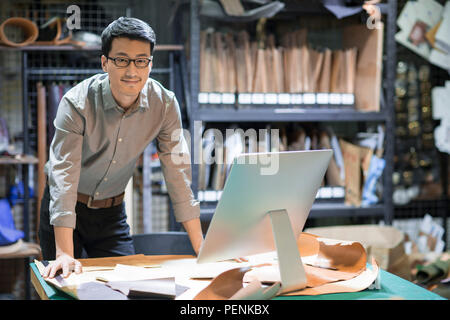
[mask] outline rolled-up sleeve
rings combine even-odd
[[[191,165],[189,149],[183,133],[180,110],[176,99],[174,96],[166,103],[165,114],[161,130],[157,138],[157,150],[168,191],[170,197],[172,202],[175,217],[178,222],[182,222],[200,217],[200,208],[199,203],[194,197],[191,187]]]
[[[76,224],[76,216],[75,209],[77,198],[77,192],[80,174],[82,151],[84,119],[72,101],[65,96],[60,102],[55,120],[54,119],[55,134],[49,150],[49,159],[46,170],[47,172],[50,191],[50,204],[49,208],[50,216],[50,224],[55,226],[75,228]]]

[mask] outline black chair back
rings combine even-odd
[[[193,249],[189,238],[187,232],[155,232],[157,233],[140,234],[132,235],[136,254],[155,255],[177,255],[175,254],[184,255],[195,255],[195,251]]]

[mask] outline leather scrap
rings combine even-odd
[[[274,283],[272,286],[265,288],[264,289],[259,281],[251,281],[247,286],[242,288],[228,300],[267,300],[275,297],[281,288],[281,283],[279,282]]]
[[[351,241],[334,240],[325,238],[317,238],[320,246],[317,259],[322,263],[325,263],[322,266],[342,271],[343,272],[357,272],[365,267],[367,259],[366,253],[364,248],[360,243]]]
[[[432,262],[424,265],[417,265],[416,268],[418,270],[416,274],[416,279],[417,283],[424,285],[429,284],[432,282],[443,279],[447,277],[450,271],[450,253],[444,253],[438,258]]]
[[[305,267],[305,271],[307,278],[307,287],[315,287],[327,283],[337,281],[348,280],[358,275],[366,269],[367,256],[364,248],[360,243],[347,241],[334,240],[323,238],[316,238],[319,243],[319,251],[318,251],[315,264],[310,266],[306,265]]]
[[[302,232],[297,239],[297,246],[298,246],[301,257],[311,256],[316,254],[318,253],[320,249],[320,245],[318,241],[317,240],[318,236],[313,234]]]
[[[246,272],[250,270],[250,268],[246,267],[244,268],[237,268],[226,271],[222,273],[213,279],[211,283],[203,290],[194,297],[194,300],[226,300],[233,296],[238,291],[243,287],[243,278]]]
[[[365,249],[360,243],[352,241],[347,241],[323,238],[307,233],[301,233],[297,240],[297,245],[304,265],[307,281],[306,288],[312,288],[333,282],[349,280],[364,272],[366,268],[367,256]],[[272,263],[259,266],[255,266],[244,275],[244,282],[252,281],[256,279],[263,283],[274,283],[280,281],[280,276],[277,263]]]
[[[243,285],[243,276],[250,270],[249,266],[244,268],[235,268],[222,273],[212,280],[210,284],[196,295],[193,300],[244,300],[242,299],[251,300],[269,299],[276,295],[280,288],[280,283],[278,282],[267,288],[263,289],[261,285],[258,281],[254,281],[245,287]]]
[[[145,267],[150,266],[160,265],[164,262],[170,260],[176,259],[193,258],[189,255],[165,255],[151,256],[147,256],[143,254],[135,254],[137,255],[121,256],[113,257],[97,258],[79,259],[83,267],[108,267],[115,268],[116,264],[120,264]]]
[[[372,258],[371,268],[367,268],[362,272],[358,275],[352,278],[347,280],[327,283],[318,286],[297,291],[290,292],[282,295],[316,295],[336,293],[341,293],[356,292],[361,291],[368,288],[377,278],[379,273],[379,268],[374,258]]]
[[[337,281],[348,280],[356,276],[365,270],[367,258],[366,252],[363,246],[358,242],[346,241],[323,238],[313,234],[302,232],[296,241],[302,258],[307,261],[309,257],[315,256],[315,259],[310,259],[315,263],[311,264],[305,263],[305,271],[307,278],[307,287],[315,287],[327,283]]]

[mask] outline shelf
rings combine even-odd
[[[28,76],[33,77],[33,76],[37,77],[42,76],[60,76],[62,77],[72,75],[70,76],[77,75],[87,76],[93,74],[104,73],[103,69],[81,69],[73,67],[71,68],[48,68],[42,67],[44,68],[27,68],[26,72]],[[151,74],[166,74],[171,73],[171,68],[155,68],[151,70]]]
[[[21,156],[11,157],[0,156],[0,166],[1,164],[5,165],[24,164],[36,164],[40,161],[36,157],[28,155],[22,156],[24,155],[19,155]]]
[[[78,47],[70,45],[39,45],[33,44],[31,45],[19,47],[13,47],[2,45],[0,45],[0,50],[11,51],[100,51],[101,47],[100,46],[90,47]]]
[[[15,259],[33,257],[38,257],[41,253],[41,247],[36,243],[31,242],[27,242],[21,239],[20,239],[15,242],[11,244],[4,246],[0,246],[0,259]]]
[[[312,92],[300,93],[262,93],[258,92],[252,93],[234,93],[212,92],[200,92],[198,96],[198,101],[199,105],[221,105],[225,106],[236,105],[265,106],[263,105],[290,106],[311,106],[330,105],[336,107],[354,108],[355,99],[355,95],[351,93]]]
[[[319,188],[316,197],[316,201],[325,202],[329,203],[343,202],[345,198],[345,188],[341,186],[324,186]],[[215,206],[215,204],[220,198],[222,196],[223,190],[199,190],[197,194],[197,198],[200,202],[209,203]]]
[[[385,210],[385,206],[383,204],[379,204],[373,205],[369,207],[359,207],[349,206],[342,203],[319,203],[321,202],[313,204],[308,218],[342,217],[350,217],[379,216],[380,218],[384,217]],[[211,219],[215,211],[215,204],[211,204],[207,205],[201,205],[201,217],[207,219]]]
[[[297,1],[293,3],[287,3],[285,7],[277,16],[288,15],[296,15],[301,14],[308,15],[312,14],[313,15],[329,15],[334,18],[336,17],[319,2],[303,1],[304,2]],[[387,14],[389,9],[387,3],[379,3],[375,4],[379,9],[381,14]]]
[[[370,216],[377,216],[384,217],[385,208],[383,204],[378,204],[367,207],[358,207],[346,205],[342,203],[315,203],[312,208],[310,214],[310,218],[338,217],[352,217],[359,216],[357,217]]]
[[[354,94],[330,93],[238,93],[240,94],[227,93],[203,92],[198,95],[199,107],[193,117],[197,120],[217,122],[226,121],[385,121],[386,117],[384,113],[380,112],[363,112],[355,109],[354,104]]]
[[[39,245],[35,243],[26,242],[20,239],[18,241],[12,244],[0,247],[0,259],[16,259],[21,258],[36,257],[41,254],[41,249]]]
[[[13,47],[2,45],[0,45],[0,50],[11,51],[95,51],[101,51],[101,46],[79,47],[71,45],[39,45],[33,44],[27,46],[17,47]],[[166,45],[155,45],[155,51],[181,51],[185,48],[183,45],[170,44]]]
[[[292,16],[305,15],[317,15],[326,17],[330,17],[336,19],[335,15],[321,4],[323,3],[311,1],[298,1],[293,3],[291,2],[285,3],[285,7],[270,19],[292,19]],[[205,18],[214,19],[218,21],[226,22],[231,23],[246,23],[253,22],[256,20],[254,18],[235,16],[224,15],[221,17],[211,17],[207,15],[203,15],[200,17]],[[375,4],[379,9],[381,14],[388,14],[388,9],[387,4]],[[361,9],[361,11],[353,15],[361,14],[365,9]]]
[[[196,113],[191,116],[196,120],[211,122],[246,122],[259,121],[274,122],[295,121],[299,122],[318,121],[384,121],[388,118],[384,112],[365,112],[357,111],[353,109],[331,107],[280,107],[279,105],[267,106],[269,105],[259,106],[234,108],[232,107],[225,108],[217,105],[204,106],[198,109]]]

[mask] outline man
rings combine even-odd
[[[102,33],[102,68],[106,73],[98,74],[73,87],[61,100],[54,123],[55,133],[50,149],[46,170],[49,181],[42,201],[39,234],[44,260],[55,260],[45,268],[44,277],[54,277],[56,272],[61,269],[65,278],[73,269],[77,273],[82,272],[79,259],[83,251],[90,257],[100,257],[135,254],[127,223],[123,201],[123,193],[140,155],[151,141],[156,139],[159,157],[177,221],[182,223],[189,236],[194,250],[198,254],[203,239],[199,217],[199,203],[194,199],[190,184],[191,174],[189,161],[179,161],[180,155],[189,159],[187,145],[182,133],[181,118],[178,103],[173,93],[167,90],[158,82],[149,78],[152,65],[152,56],[156,39],[152,28],[139,19],[122,17],[111,23]]]

